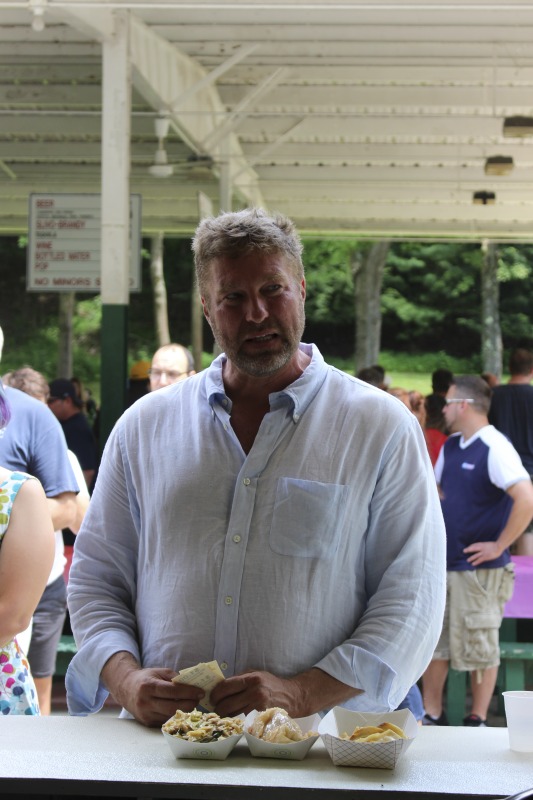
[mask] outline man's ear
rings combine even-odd
[[[200,297],[201,301],[204,315],[207,321],[209,322],[209,312],[207,304],[205,297],[202,296]]]

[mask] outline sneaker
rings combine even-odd
[[[481,719],[477,714],[471,714],[463,719],[463,726],[472,727],[487,727],[486,721]]]
[[[422,723],[425,727],[425,725],[447,726],[449,725],[447,717],[444,710],[439,717],[434,717],[427,713],[423,716]]]

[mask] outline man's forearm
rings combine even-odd
[[[76,505],[76,496],[74,492],[65,492],[55,497],[47,497],[48,506],[52,519],[54,530],[59,530],[63,528],[71,527],[75,522],[77,512]]]
[[[88,494],[84,494],[80,492],[76,497],[75,501],[76,509],[75,519],[69,527],[73,534],[77,534],[79,531],[90,502],[90,498]]]
[[[102,680],[107,689],[116,701],[127,708],[128,694],[125,690],[127,682],[127,677],[133,672],[139,671],[141,667],[136,658],[130,653],[126,651],[121,651],[116,653],[108,659],[102,670],[101,675]]]
[[[291,680],[297,685],[298,698],[296,702],[298,713],[294,716],[306,716],[339,704],[362,693],[362,689],[358,689],[341,682],[319,668],[313,668],[296,676]]]
[[[517,540],[527,527],[533,516],[533,487],[530,482],[523,481],[508,489],[508,494],[513,498],[513,505],[507,523],[498,538],[497,543],[501,548],[502,552]]]

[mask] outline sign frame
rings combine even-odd
[[[31,193],[29,197],[29,212],[26,287],[28,292],[82,292],[99,294],[101,289],[101,195],[97,193]],[[142,288],[142,235],[141,224],[142,198],[140,194],[130,194],[130,292],[140,292]]]

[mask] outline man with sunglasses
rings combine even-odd
[[[492,389],[479,376],[460,376],[455,378],[447,393],[444,414],[451,434],[441,450],[435,466],[447,536],[447,599],[443,631],[432,660],[423,678],[424,705],[426,709],[425,724],[447,725],[447,720],[442,708],[442,696],[449,665],[458,671],[471,671],[472,710],[462,723],[467,726],[484,726],[496,681],[499,663],[499,629],[505,604],[512,594],[514,583],[514,566],[510,561],[509,547],[522,533],[533,516],[533,487],[517,452],[506,437],[489,424],[488,417]]]

